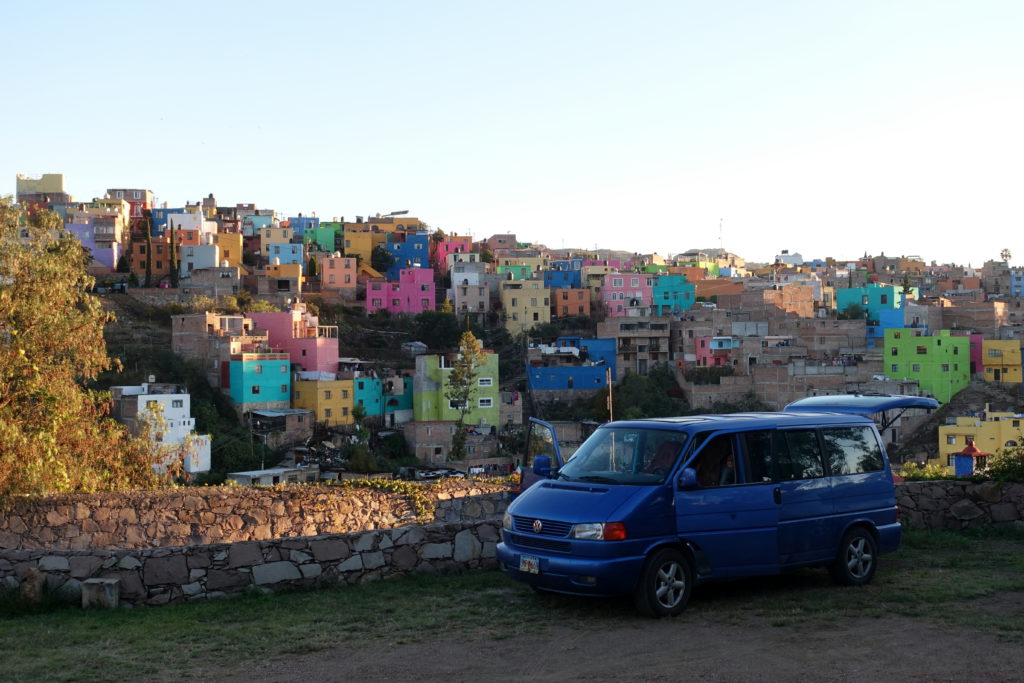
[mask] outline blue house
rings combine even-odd
[[[660,275],[655,280],[652,290],[652,305],[655,315],[661,316],[681,313],[690,309],[695,301],[695,285],[687,282],[685,275]]]
[[[614,382],[615,369],[616,339],[586,339],[578,337],[558,337],[553,345],[533,345],[528,350],[526,371],[529,391],[564,391],[568,390],[595,391],[607,387],[607,372],[609,368]]]
[[[354,379],[354,405],[363,407],[365,411],[366,416],[380,416],[384,414],[383,388],[383,382],[381,379],[369,377],[358,377]]]
[[[582,275],[583,259],[573,258],[574,259],[552,261],[549,266],[549,270],[544,270],[544,277],[545,287],[577,289],[582,288]]]
[[[406,233],[403,238],[401,233],[391,236],[399,239],[385,243],[384,247],[393,258],[393,262],[384,275],[388,281],[398,281],[401,270],[409,268],[429,268],[429,234],[426,230],[413,233]]]
[[[295,237],[303,237],[307,231],[313,232],[319,228],[320,223],[320,219],[317,217],[302,216],[301,213],[298,217],[289,217],[289,225]]]
[[[186,208],[155,208],[151,210],[151,236],[158,237],[164,234],[168,220],[168,216],[178,214],[182,214],[186,213]]]
[[[298,264],[303,266],[303,272],[305,275],[304,250],[304,245],[300,243],[293,243],[279,244],[275,243],[267,246],[267,258],[273,263],[276,259],[279,264]]]

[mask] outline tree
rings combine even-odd
[[[1000,254],[1002,261],[1006,262],[1008,263],[1012,257],[1012,254],[1009,248],[1005,248],[1001,250]]]
[[[0,499],[16,495],[148,486],[154,479],[147,446],[108,416],[106,395],[85,389],[84,385],[115,364],[107,354],[103,336],[104,325],[113,318],[88,291],[95,281],[87,275],[85,255],[75,237],[63,231],[60,218],[52,212],[39,212],[25,223],[21,210],[8,197],[0,198]],[[29,234],[24,245],[19,239],[21,229]]]
[[[145,274],[144,287],[149,289],[152,285],[152,256],[153,246],[151,230],[147,228],[145,236],[146,259],[145,262]]]
[[[173,221],[170,221],[170,241],[169,248],[170,286],[177,289],[179,282],[177,243]]]
[[[382,245],[376,245],[371,252],[371,267],[378,272],[383,273],[389,269],[394,263],[394,256]]]
[[[471,409],[471,403],[476,393],[477,369],[485,363],[486,357],[480,343],[474,334],[467,330],[462,334],[459,344],[459,352],[450,372],[444,394],[450,405],[455,406],[458,412],[458,418],[448,459],[461,460],[466,458],[466,434],[465,417]]]
[[[488,249],[481,250],[480,260],[485,263],[494,263],[495,259],[493,252]]]
[[[318,274],[318,266],[317,261],[314,255],[310,255],[307,264],[306,276],[310,278],[315,278]]]
[[[837,318],[840,319],[845,319],[852,320],[863,319],[866,311],[864,307],[856,303],[849,303],[843,310],[839,312]]]
[[[127,256],[122,253],[117,262],[116,272],[123,273],[130,273],[130,265]]]

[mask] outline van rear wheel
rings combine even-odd
[[[862,527],[854,527],[847,531],[842,540],[836,560],[829,567],[829,571],[836,582],[846,585],[865,585],[871,581],[877,568],[878,561],[877,545],[871,533]]]
[[[646,616],[655,617],[675,616],[684,610],[689,600],[693,581],[693,570],[691,564],[684,554],[673,548],[662,548],[653,553],[646,561],[634,594],[634,600],[637,610]]]

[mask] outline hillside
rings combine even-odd
[[[947,419],[974,414],[984,410],[987,403],[992,411],[1011,411],[1017,413],[1024,412],[1024,399],[1017,389],[1013,389],[981,380],[973,380],[970,384],[954,396],[952,400],[928,416],[905,441],[904,445],[893,454],[896,462],[911,460],[923,460],[925,455],[933,456],[938,453],[938,427],[945,423]]]

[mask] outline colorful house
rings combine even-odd
[[[304,216],[300,213],[298,216],[288,218],[288,227],[291,228],[293,236],[297,238],[303,238],[309,232],[317,230],[320,224],[320,219],[315,216]]]
[[[615,379],[616,344],[614,339],[598,339],[574,337],[558,337],[552,345],[532,344],[527,351],[526,373],[529,391],[576,391],[593,392],[607,387],[608,370],[611,369],[611,378]]]
[[[591,311],[589,290],[581,288],[556,288],[551,291],[551,317],[554,318],[575,316],[580,317],[588,317]]]
[[[354,301],[356,297],[356,291],[358,280],[357,259],[349,257],[322,253],[317,255],[318,266],[321,294],[330,299],[338,299],[348,301]]]
[[[449,381],[457,354],[425,354],[416,357],[416,374],[414,378],[413,409],[415,422],[437,421],[456,421],[459,417],[459,408],[446,398],[445,392],[449,387]],[[498,354],[484,350],[484,362],[476,370],[475,393],[465,419],[465,424],[474,426],[479,430],[487,430],[500,424]]]
[[[611,317],[640,317],[648,315],[651,306],[654,281],[654,277],[650,275],[637,273],[612,273],[605,276],[604,284],[601,290],[601,296],[606,316]]]
[[[1022,380],[1021,355],[1020,340],[1013,339],[1011,340],[984,340],[982,344],[982,354],[984,377],[985,381],[1015,384],[1020,384]]]
[[[695,301],[695,286],[688,282],[684,275],[661,275],[656,278],[652,287],[652,305],[654,314],[660,316],[681,313],[690,309]]]
[[[976,415],[956,417],[954,425],[939,425],[938,430],[939,459],[942,464],[952,467],[954,454],[961,452],[967,445],[968,441],[973,441],[977,448],[987,453],[998,453],[1005,448],[1017,448],[1024,445],[1024,415],[1007,412],[992,412],[986,403],[985,410]],[[986,462],[978,462],[977,466],[984,467]]]
[[[429,310],[435,310],[435,290],[433,270],[429,268],[409,268],[400,270],[397,282],[374,278],[367,281],[366,294],[366,312],[386,310],[392,313],[401,313],[416,314]]]
[[[159,422],[152,425],[160,430],[150,435],[154,442],[165,448],[177,452],[187,439],[191,441],[188,451],[185,455],[182,463],[185,473],[197,473],[209,471],[211,462],[210,436],[195,434],[195,419],[191,416],[190,395],[185,388],[174,384],[149,382],[138,386],[114,386],[110,388],[112,402],[111,416],[128,427],[132,433],[138,434],[141,420],[159,417]],[[154,469],[158,472],[164,472],[171,462],[154,463]]]
[[[969,383],[970,373],[969,343],[967,338],[952,335],[949,330],[941,330],[933,336],[925,336],[920,329],[903,328],[885,330],[883,364],[886,375],[895,379],[909,379],[917,381],[922,391],[929,393],[944,404]]]
[[[532,276],[532,270],[530,266],[525,264],[507,264],[495,266],[495,272],[511,280],[529,280]]]
[[[730,336],[702,336],[694,338],[695,346],[696,364],[701,367],[718,367],[731,365],[733,351],[741,347],[742,343],[740,339]]]
[[[222,362],[220,386],[232,399],[238,412],[243,416],[250,411],[264,409],[286,409],[290,407],[291,387],[290,357],[288,353],[269,352],[265,353],[244,353],[232,354],[227,361]]]
[[[293,384],[292,407],[308,409],[314,413],[316,421],[330,426],[349,425],[353,423],[352,411],[354,404],[353,379],[324,379],[323,377],[335,377],[328,373],[310,372],[300,372]]]
[[[550,290],[542,286],[542,282],[535,280],[525,281],[503,281],[500,285],[500,296],[502,308],[504,312],[504,323],[507,330],[512,334],[518,334],[526,331],[535,325],[550,322]]]
[[[308,312],[304,303],[294,303],[289,310],[278,312],[254,312],[246,315],[253,321],[254,330],[258,334],[260,330],[266,330],[269,342],[272,347],[285,351],[290,357],[292,362],[304,370],[331,373],[337,373],[339,356],[338,331],[337,326],[319,326],[318,317]]]
[[[401,271],[406,269],[417,268],[430,270],[429,256],[430,252],[430,240],[428,231],[421,231],[417,232],[396,232],[391,234],[389,241],[384,244],[385,248],[392,257],[393,261],[386,271],[385,275],[388,280],[398,280]]]

